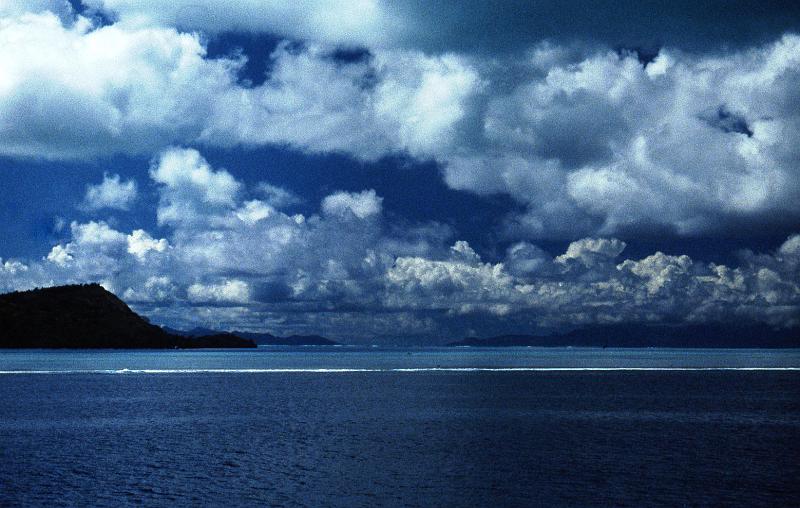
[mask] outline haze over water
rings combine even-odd
[[[0,505],[49,504],[115,506],[140,500],[147,504],[198,505],[466,506],[496,504],[518,506],[563,504],[790,505],[799,500],[800,452],[800,351],[752,350],[453,349],[339,348],[260,348],[256,351],[158,352],[12,351],[0,353],[0,462]]]

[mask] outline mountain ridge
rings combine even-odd
[[[183,331],[167,327],[163,327],[165,331],[178,335],[189,337],[195,337],[205,335],[211,335],[228,334],[252,340],[259,345],[276,345],[293,346],[324,345],[340,345],[340,343],[319,335],[298,335],[296,334],[284,337],[277,336],[267,332],[252,332],[238,331],[222,332],[217,330],[201,327],[196,327],[187,331]]]
[[[481,339],[473,337],[447,343],[446,346],[498,347],[531,346],[540,347],[665,347],[690,348],[800,348],[800,328],[776,329],[763,324],[745,324],[709,323],[703,324],[665,325],[631,324],[598,325],[580,328],[565,333],[546,335],[501,335]]]

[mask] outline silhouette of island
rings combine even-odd
[[[448,346],[496,347],[530,346],[541,347],[661,347],[684,348],[795,348],[800,347],[800,328],[776,329],[764,324],[743,324],[711,323],[704,324],[662,325],[628,324],[598,325],[574,330],[563,334],[543,335],[504,335],[481,339],[472,337],[449,343]]]
[[[197,327],[187,331],[182,331],[164,327],[165,330],[171,333],[188,337],[197,337],[207,335],[230,334],[252,340],[259,345],[303,346],[323,346],[340,345],[337,342],[318,335],[293,335],[285,337],[276,336],[269,333],[236,331],[228,332],[221,332],[207,328]]]
[[[169,333],[135,313],[121,300],[98,284],[58,286],[0,295],[0,348],[72,348],[76,349],[97,348],[122,349],[207,348],[256,348],[254,341],[229,334],[193,337],[185,337]]]

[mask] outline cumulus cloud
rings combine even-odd
[[[371,189],[359,193],[337,192],[326,197],[322,202],[322,209],[324,213],[331,215],[345,216],[352,215],[360,219],[363,219],[380,213],[382,206],[382,198],[376,195],[375,191]]]
[[[4,70],[0,85],[0,153],[15,156],[54,158],[84,158],[113,153],[147,153],[172,142],[190,141],[199,135],[214,98],[231,85],[237,61],[205,59],[205,50],[197,35],[180,33],[172,28],[126,28],[116,25],[95,28],[87,18],[79,18],[73,25],[64,25],[58,17],[49,12],[0,18],[0,65]]]
[[[574,241],[559,255],[553,256],[531,242],[514,243],[499,262],[486,262],[466,240],[451,241],[453,231],[429,223],[403,230],[383,225],[379,198],[373,190],[351,193],[336,193],[321,201],[319,215],[289,215],[259,200],[244,199],[250,192],[233,176],[210,165],[197,151],[175,148],[155,161],[150,174],[160,195],[160,206],[168,210],[192,209],[193,220],[164,220],[165,239],[144,230],[120,231],[104,221],[70,222],[68,238],[54,246],[41,261],[15,260],[0,262],[0,289],[16,289],[70,282],[101,281],[154,319],[176,326],[210,325],[237,328],[284,330],[288,333],[322,331],[341,337],[351,333],[424,334],[430,337],[452,329],[453,323],[486,315],[526,330],[614,322],[704,322],[731,319],[766,322],[778,326],[800,324],[800,236],[792,235],[772,253],[743,252],[738,267],[699,262],[685,255],[669,255],[658,252],[640,259],[623,258],[625,242],[609,237],[589,237]]]
[[[397,308],[436,309],[459,313],[481,313],[498,315],[524,322],[529,326],[574,326],[582,324],[628,322],[713,322],[727,319],[765,322],[780,326],[795,326],[799,323],[800,297],[797,262],[790,256],[781,255],[781,249],[791,249],[794,237],[785,242],[775,255],[752,256],[741,266],[734,268],[721,265],[694,262],[688,255],[672,256],[659,252],[641,259],[626,259],[619,263],[592,264],[592,272],[574,270],[567,262],[571,260],[585,261],[586,252],[609,260],[619,255],[624,244],[614,239],[585,239],[573,243],[565,254],[548,260],[523,243],[509,250],[509,262],[513,265],[530,252],[536,260],[533,270],[516,269],[514,275],[502,264],[483,263],[477,258],[465,259],[452,256],[448,259],[399,258],[386,275],[389,288],[386,304]]]
[[[616,239],[594,238],[586,238],[570,243],[565,253],[555,258],[556,262],[564,264],[568,264],[574,261],[578,262],[585,267],[590,268],[609,260],[613,260],[623,251],[626,246],[625,242]]]
[[[520,56],[489,60],[451,53],[432,55],[411,49],[370,49],[363,58],[343,63],[330,56],[336,47],[313,41],[300,47],[282,42],[270,56],[270,76],[258,87],[240,85],[236,79],[243,57],[208,59],[201,37],[166,27],[183,7],[157,8],[122,1],[105,4],[123,17],[115,24],[99,26],[80,16],[71,25],[48,13],[8,14],[0,24],[0,64],[6,70],[0,80],[0,153],[13,156],[65,158],[120,153],[153,153],[170,144],[196,143],[223,147],[270,145],[288,146],[311,152],[341,152],[368,161],[398,152],[439,162],[449,187],[481,194],[507,193],[525,208],[506,220],[506,234],[510,239],[573,238],[591,235],[626,235],[645,230],[688,236],[728,231],[744,221],[751,226],[770,225],[786,229],[800,218],[798,93],[795,84],[800,74],[800,36],[788,34],[766,45],[707,56],[664,47],[654,59],[642,61],[636,53],[543,44]],[[316,4],[322,13],[331,6]]]
[[[99,280],[157,316],[172,320],[188,307],[209,322],[302,329],[316,325],[342,331],[360,326],[434,334],[450,316],[496,315],[528,327],[618,321],[750,319],[784,325],[797,323],[800,237],[793,235],[773,253],[743,252],[739,266],[725,266],[657,252],[640,259],[624,259],[625,241],[638,234],[695,236],[740,233],[743,228],[789,232],[800,222],[800,91],[800,36],[790,33],[769,42],[706,54],[666,46],[650,57],[593,44],[540,43],[521,51],[493,57],[452,51],[427,52],[402,42],[408,11],[402,2],[302,2],[296,5],[243,1],[221,7],[218,2],[97,0],[83,2],[107,16],[103,23],[74,13],[68,2],[39,0],[24,4],[0,1],[0,156],[90,160],[118,154],[153,156],[149,174],[158,197],[158,231],[120,231],[115,223],[98,219],[71,222],[62,239],[38,260],[7,260],[0,264],[0,288],[13,289],[63,282]],[[236,149],[268,145],[314,153],[337,152],[368,163],[396,153],[435,162],[449,188],[481,195],[509,195],[518,205],[504,221],[505,256],[488,262],[446,225],[425,223],[399,227],[386,226],[382,198],[373,189],[334,192],[323,199],[316,212],[288,213],[299,197],[266,181],[250,189],[223,168],[214,168],[198,151],[204,147]],[[269,57],[269,76],[258,86],[239,81],[247,56],[207,57],[207,34],[182,32],[174,25],[213,33],[234,30],[268,31],[303,43],[282,42]],[[137,196],[137,183],[108,173],[101,183],[87,187],[84,210],[129,209]],[[556,257],[539,246],[553,238],[572,242]],[[344,61],[334,56],[341,47],[359,46],[359,58]],[[368,308],[377,316],[370,325],[363,316]]]
[[[148,154],[172,144],[198,142],[217,146],[277,144],[289,144],[305,150],[350,152],[360,158],[373,159],[394,151],[405,151],[429,157],[436,146],[454,136],[453,125],[465,115],[465,101],[478,85],[478,76],[465,59],[454,55],[430,56],[411,51],[378,53],[370,60],[342,66],[330,58],[331,48],[312,44],[299,51],[289,44],[281,44],[271,56],[271,76],[262,86],[251,88],[237,84],[237,73],[245,62],[244,58],[208,58],[200,36],[142,22],[96,26],[88,18],[80,17],[72,24],[64,24],[51,12],[3,16],[0,27],[0,64],[4,70],[0,85],[0,153],[13,156],[54,158],[88,158],[115,153]]]
[[[24,272],[28,270],[28,268],[25,264],[15,260],[6,260],[4,263],[1,257],[0,260],[0,270],[7,274],[14,275],[18,273]]]
[[[244,61],[228,58],[208,59],[199,37],[145,21],[174,20],[171,9],[136,8],[124,1],[105,5],[139,21],[94,27],[84,17],[68,27],[50,13],[8,15],[0,26],[0,62],[7,71],[0,85],[0,118],[6,119],[0,150],[13,156],[76,157],[112,152],[145,153],[175,142],[220,145],[286,144],[315,152],[342,151],[367,160],[402,151],[441,162],[449,186],[479,193],[507,193],[527,206],[527,212],[508,222],[511,236],[537,237],[612,234],[654,224],[686,236],[726,227],[742,215],[764,223],[779,217],[798,217],[797,139],[796,80],[800,71],[800,37],[791,34],[759,48],[713,56],[691,55],[664,48],[651,63],[642,63],[635,53],[558,51],[550,45],[526,61],[502,61],[489,65],[453,54],[431,56],[412,50],[373,50],[368,58],[343,65],[330,57],[330,47],[311,42],[301,49],[281,43],[272,55],[270,78],[260,87],[238,86],[235,74]]]
[[[444,176],[452,187],[480,193],[508,193],[527,206],[527,211],[507,223],[512,236],[568,238],[583,234],[611,234],[636,230],[660,230],[682,235],[697,235],[730,228],[744,217],[753,222],[796,221],[800,212],[795,204],[800,193],[797,183],[798,153],[793,147],[800,122],[797,107],[789,105],[797,91],[790,85],[800,73],[800,37],[788,34],[775,43],[747,51],[711,57],[685,54],[664,48],[653,63],[645,66],[632,54],[599,51],[577,59],[571,55],[548,62],[548,67],[507,93],[490,97],[480,138],[494,148],[490,151],[461,152],[448,160]]]
[[[173,302],[178,299],[178,289],[168,276],[152,276],[147,278],[144,282],[142,286],[136,289],[129,287],[123,293],[122,298],[127,302],[135,304],[140,303],[168,303]]]
[[[170,148],[163,152],[150,170],[151,179],[162,186],[157,214],[159,224],[183,222],[190,222],[206,216],[211,211],[224,210],[233,208],[241,185],[225,170],[213,170],[197,150]]]
[[[133,255],[142,262],[146,259],[148,252],[163,252],[167,249],[169,245],[166,239],[155,239],[149,235],[146,231],[140,229],[134,230],[131,234],[127,236],[127,252]]]
[[[103,180],[100,184],[92,185],[87,186],[87,190],[84,200],[83,207],[89,210],[97,210],[105,208],[109,208],[123,210],[128,210],[137,197],[137,186],[135,180],[122,181],[119,175],[110,175],[106,173]]]
[[[187,292],[189,300],[194,303],[238,304],[245,304],[249,302],[250,298],[250,289],[246,282],[239,280],[227,280],[217,284],[210,284],[206,285],[198,283],[194,283],[188,287]]]
[[[215,101],[213,113],[199,139],[204,143],[220,145],[237,145],[287,144],[311,152],[343,152],[365,160],[374,160],[391,153],[406,152],[422,158],[433,157],[443,145],[449,145],[458,133],[457,125],[468,114],[467,102],[481,87],[480,77],[467,58],[450,54],[431,56],[412,51],[396,51],[378,52],[363,60],[342,65],[330,57],[331,47],[310,44],[300,50],[288,43],[281,43],[272,54],[269,79],[261,86],[253,88],[231,87]]]

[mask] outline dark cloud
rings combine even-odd
[[[404,20],[408,18],[410,27],[406,44],[432,51],[475,51],[484,53],[511,52],[523,50],[544,39],[563,42],[584,41],[598,43],[611,47],[640,48],[636,53],[646,60],[652,56],[652,49],[666,45],[696,52],[716,51],[766,42],[783,33],[800,28],[800,4],[792,1],[775,0],[759,1],[755,0],[711,1],[678,0],[669,2],[601,0],[590,4],[579,0],[547,0],[539,1],[513,0],[499,3],[470,0],[465,2],[444,0],[428,1],[412,0],[392,4]]]
[[[724,105],[721,105],[714,110],[703,113],[700,117],[711,126],[719,129],[727,133],[738,133],[747,135],[749,137],[753,137],[753,131],[743,115],[732,112]]]

